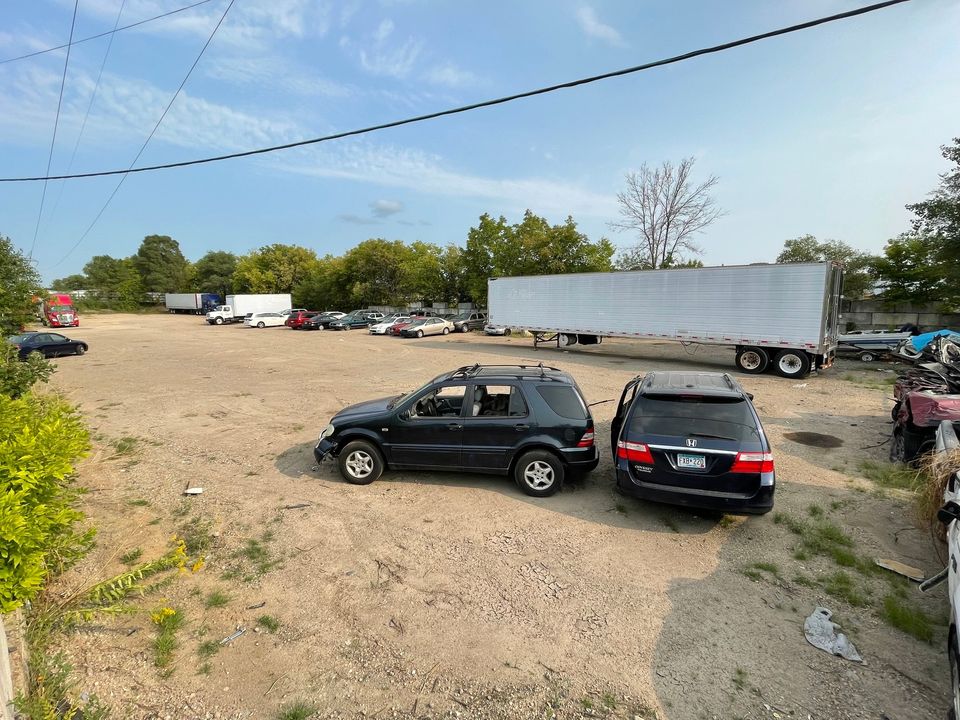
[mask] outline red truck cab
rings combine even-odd
[[[44,325],[52,327],[76,327],[80,325],[79,316],[73,304],[71,297],[67,294],[53,294],[43,301],[41,308],[41,320]]]

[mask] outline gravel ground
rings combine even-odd
[[[592,348],[534,351],[530,339],[460,335],[415,341],[348,333],[212,327],[193,316],[89,315],[72,335],[90,342],[88,355],[59,359],[54,385],[81,406],[96,437],[95,450],[79,469],[86,510],[100,530],[97,551],[62,581],[65,588],[121,572],[120,555],[140,547],[146,560],[165,552],[173,533],[209,534],[206,564],[138,602],[146,612],[166,604],[183,610],[187,618],[171,672],[153,667],[153,629],[147,612],[86,625],[61,642],[77,671],[79,692],[99,694],[122,718],[272,718],[299,699],[313,706],[319,718],[832,718],[940,719],[948,706],[949,680],[941,625],[929,645],[885,624],[880,613],[885,595],[898,593],[942,623],[947,609],[943,589],[924,597],[880,575],[851,573],[867,601],[859,607],[821,588],[840,568],[824,557],[802,557],[789,521],[823,515],[844,529],[862,557],[894,557],[932,573],[943,565],[929,536],[913,527],[908,498],[858,477],[862,460],[883,460],[889,427],[888,366],[848,363],[798,383],[770,376],[739,377],[754,399],[774,448],[779,482],[776,513],[746,519],[699,513],[622,498],[613,491],[608,429],[614,402],[594,407],[602,460],[597,470],[550,499],[527,498],[506,478],[437,473],[391,472],[368,487],[345,485],[331,463],[316,468],[310,450],[333,413],[350,403],[412,389],[437,374],[465,364],[543,361],[574,374],[590,402],[618,397],[627,379],[652,369],[732,370],[733,350],[701,348],[694,353],[672,343],[609,341]],[[860,666],[822,653],[805,643],[802,620],[819,604],[830,606],[867,661]],[[247,632],[204,659],[200,643],[230,636],[239,626]],[[216,590],[230,597],[225,606],[205,608],[204,598]],[[137,438],[127,453],[114,449],[120,438]],[[274,633],[257,620],[265,614],[279,621]],[[187,485],[205,488],[200,496],[182,497]],[[759,561],[769,569],[743,573]]]

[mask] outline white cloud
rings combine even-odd
[[[384,218],[403,211],[404,206],[401,202],[392,200],[386,200],[380,199],[370,204],[372,214],[377,217]]]
[[[337,216],[338,219],[344,222],[359,225],[374,225],[381,224],[379,220],[358,215],[351,213],[344,213]]]
[[[412,70],[422,50],[422,42],[411,37],[398,46],[388,47],[385,42],[377,41],[373,47],[359,50],[359,57],[361,65],[364,69],[373,74],[393,77],[402,79],[408,76]]]
[[[596,13],[592,7],[585,5],[579,8],[576,15],[578,21],[582,29],[587,36],[601,40],[611,45],[620,47],[626,45],[619,32],[613,27],[604,23],[597,17]]]
[[[315,73],[285,61],[277,56],[251,57],[232,56],[211,58],[203,63],[203,71],[209,77],[239,85],[251,85],[263,87],[274,87],[294,94],[312,96],[347,97],[357,94],[357,89],[319,76]]]
[[[394,23],[389,19],[385,19],[380,24],[374,34],[374,40],[378,43],[383,43],[392,33],[394,29]]]
[[[478,84],[479,78],[471,72],[461,69],[451,62],[445,62],[430,69],[426,75],[426,79],[433,84],[444,85],[455,88]]]

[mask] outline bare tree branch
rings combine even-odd
[[[612,230],[634,232],[637,236],[638,244],[624,253],[619,260],[620,267],[656,269],[680,262],[688,255],[700,255],[704,250],[692,239],[725,213],[716,205],[712,192],[719,179],[712,175],[698,185],[693,182],[692,173],[695,160],[691,157],[682,159],[676,167],[667,160],[657,167],[642,165],[639,172],[626,174],[627,188],[617,195],[621,219],[608,224]]]

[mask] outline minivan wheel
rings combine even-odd
[[[257,328],[261,329],[265,328],[265,323],[263,322],[258,322],[257,324]]]
[[[749,374],[761,374],[766,370],[769,364],[769,357],[767,353],[764,349],[757,347],[745,347],[738,350],[735,359],[735,363],[742,372]]]
[[[351,484],[364,485],[371,483],[382,475],[384,468],[383,459],[376,447],[368,442],[359,440],[348,443],[339,454],[338,459],[339,470],[344,479]]]
[[[786,349],[779,352],[774,359],[774,368],[777,374],[786,378],[802,378],[807,376],[810,371],[810,359],[807,353],[799,350]]]
[[[515,480],[522,491],[529,495],[536,497],[546,497],[552,495],[559,489],[564,477],[564,466],[550,451],[534,450],[523,455],[516,464],[514,471]]]

